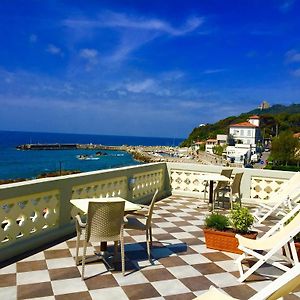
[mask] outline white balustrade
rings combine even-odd
[[[70,203],[71,198],[85,198],[118,196],[137,203],[144,203],[150,200],[154,192],[158,187],[160,197],[168,196],[172,194],[203,197],[207,182],[200,181],[200,175],[211,173],[220,173],[223,167],[196,164],[172,163],[154,163],[135,166],[90,172],[52,178],[34,180],[4,185],[0,185],[0,262],[10,258],[67,236],[74,233],[74,224],[72,218],[77,212]],[[243,201],[267,201],[269,193],[276,191],[282,183],[290,178],[294,173],[275,171],[235,168],[233,173],[244,172],[241,187]]]

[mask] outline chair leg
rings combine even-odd
[[[118,253],[118,241],[114,241],[114,260],[113,260],[115,265],[116,265]]]
[[[125,274],[125,261],[124,246],[124,239],[122,235],[120,238],[121,255],[122,273],[124,277]]]
[[[149,229],[150,243],[151,248],[152,246],[152,227],[150,227]]]
[[[79,249],[80,237],[80,233],[77,232],[76,247],[76,255],[75,259],[76,265],[79,265],[79,256],[78,258],[79,254]]]
[[[87,246],[87,242],[88,241],[84,240],[83,250],[82,263],[82,274],[81,279],[84,280],[85,263],[86,254]]]
[[[151,257],[150,248],[149,233],[147,228],[146,233],[146,238],[147,248],[148,258],[151,263]]]

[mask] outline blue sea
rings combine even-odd
[[[139,146],[137,145],[152,146],[158,145],[163,146],[177,146],[184,140],[175,138],[162,138],[144,137],[122,136],[94,135],[76,134],[51,133],[29,132],[0,131],[0,179],[13,179],[24,178],[28,179],[37,177],[41,173],[57,171],[58,170],[70,170],[89,171],[135,165],[140,163],[133,159],[131,155],[126,152],[114,151],[105,151],[107,155],[101,156],[96,160],[80,160],[75,156],[85,154],[93,157],[98,150],[35,150],[25,151],[17,150],[16,146],[30,143],[34,144],[53,143],[74,143],[87,144],[89,143],[107,145],[126,145]]]

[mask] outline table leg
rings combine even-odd
[[[107,253],[107,242],[101,242],[100,245],[100,251],[99,253],[95,252],[96,257],[97,255],[97,260],[101,260],[106,266],[110,271],[115,269],[111,266],[107,260],[107,258],[111,256],[111,254],[109,253]]]
[[[214,184],[213,180],[210,180],[209,185],[209,204],[211,205],[210,210],[213,211],[214,209],[214,205],[213,200],[214,202],[213,195],[213,182]]]
[[[212,204],[213,202],[213,180],[210,180],[209,187],[209,203]]]
[[[107,251],[107,242],[101,242],[100,247],[100,251],[103,252]]]

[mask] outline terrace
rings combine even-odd
[[[156,163],[124,168],[92,172],[47,179],[36,180],[20,183],[4,185],[0,187],[0,219],[2,223],[0,230],[0,261],[3,267],[0,271],[0,299],[28,299],[32,298],[51,299],[175,299],[192,299],[204,292],[212,285],[222,289],[231,296],[241,299],[247,299],[272,281],[267,275],[278,271],[269,266],[260,267],[261,276],[255,275],[243,284],[239,283],[237,267],[233,262],[237,255],[206,248],[202,231],[204,218],[208,213],[208,201],[204,199],[205,183],[198,180],[200,174],[220,173],[221,167],[174,163]],[[154,241],[152,250],[153,264],[148,261],[144,233],[132,230],[125,233],[126,277],[122,276],[119,265],[116,271],[108,271],[102,262],[92,261],[86,264],[86,281],[80,281],[81,266],[75,266],[75,229],[72,217],[76,212],[68,200],[77,198],[119,196],[136,203],[147,203],[156,187],[160,192],[160,201],[156,204],[153,219],[153,237]],[[243,203],[253,206],[257,201],[268,201],[268,194],[293,175],[288,172],[237,169],[233,172],[243,171],[242,189]],[[276,220],[270,219],[257,229],[262,232],[266,231]],[[88,248],[88,254],[93,255],[94,251],[99,251],[99,243],[91,243]],[[300,294],[299,290],[285,299],[298,299]]]

